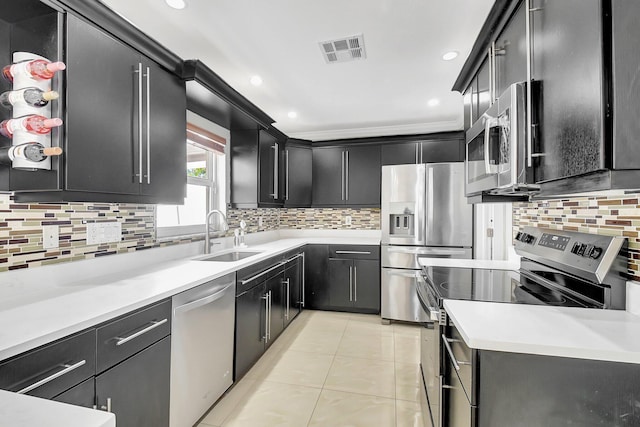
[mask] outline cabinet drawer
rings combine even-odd
[[[97,328],[97,372],[101,372],[122,361],[171,333],[171,299],[163,302],[138,311]]]
[[[329,257],[332,258],[364,259],[371,259],[378,260],[380,256],[380,246],[360,245],[329,245]]]
[[[240,296],[252,288],[275,276],[283,274],[285,262],[281,257],[275,257],[259,263],[254,266],[251,266],[238,272],[237,275],[236,296]]]
[[[81,382],[93,376],[95,372],[95,330],[91,329],[29,352],[0,364],[0,388],[6,390],[17,392],[21,390],[24,394],[50,399]]]
[[[446,335],[448,349],[445,344],[445,358],[453,365],[452,358],[454,358],[460,369],[452,369],[457,375],[471,404],[475,404],[476,397],[473,391],[473,352],[466,344],[456,328],[451,324]]]

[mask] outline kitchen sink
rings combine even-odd
[[[228,252],[203,258],[198,259],[198,261],[207,261],[228,262],[232,262],[244,259],[258,254],[263,251],[231,251],[233,252]]]

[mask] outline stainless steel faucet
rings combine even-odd
[[[205,244],[204,253],[209,254],[211,249],[210,236],[212,231],[216,232],[216,237],[222,236],[229,228],[226,217],[223,212],[217,209],[213,209],[207,213],[205,223]],[[222,219],[222,230],[211,230],[211,217],[216,213],[220,215]]]

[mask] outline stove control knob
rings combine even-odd
[[[596,247],[594,247],[589,254],[589,257],[593,259],[595,259],[599,258],[602,253],[602,248]]]
[[[573,253],[577,255],[581,245],[580,243],[575,243],[572,248],[571,251]]]
[[[525,243],[530,244],[532,244],[536,238],[532,235],[527,234],[526,236],[525,234]]]

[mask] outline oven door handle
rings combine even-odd
[[[424,311],[428,314],[431,321],[438,322],[440,321],[440,310],[437,304],[432,305],[430,301],[427,295],[426,302],[420,291],[416,291],[418,300]],[[418,275],[418,281],[423,281],[422,277]]]

